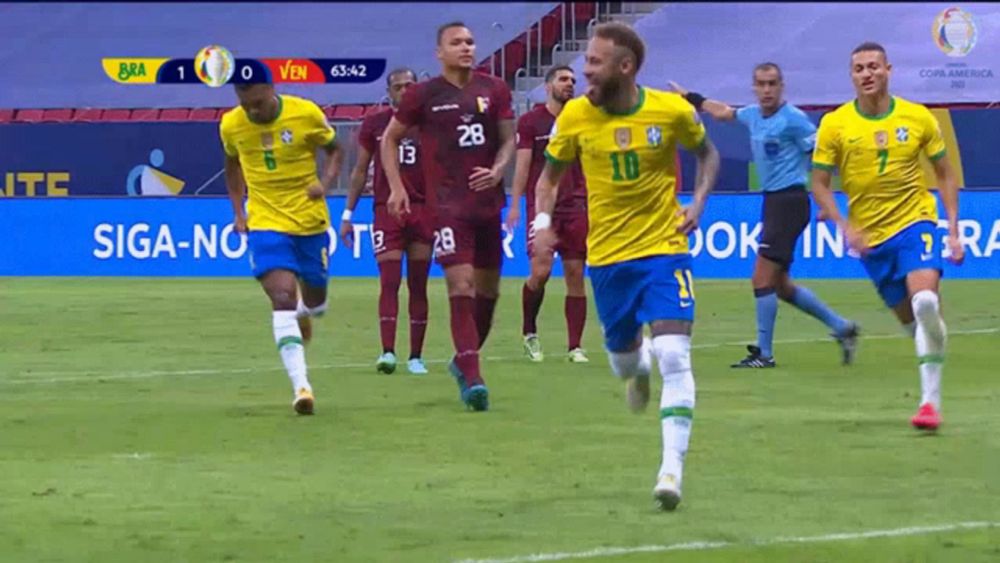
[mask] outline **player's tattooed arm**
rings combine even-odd
[[[958,182],[947,156],[945,155],[932,160],[936,181],[947,216],[948,228],[948,245],[950,253],[949,260],[956,264],[961,264],[964,259],[964,248],[962,244],[958,227]]]
[[[688,234],[696,229],[709,194],[715,185],[720,168],[720,156],[717,149],[706,135],[701,145],[693,151],[697,161],[696,183],[691,203],[681,211],[685,217],[679,229],[683,233]]]
[[[380,154],[383,167],[390,189],[390,195],[387,202],[387,210],[397,219],[410,212],[410,202],[401,175],[397,155],[399,148],[400,142],[406,131],[406,127],[393,116],[384,132],[380,146]]]
[[[244,200],[246,193],[246,188],[240,165],[240,161],[238,156],[235,157],[226,155],[224,166],[224,177],[227,190],[234,214],[234,228],[237,232],[244,233],[247,231],[246,220],[246,216],[244,208]]]
[[[725,103],[717,100],[707,98],[695,92],[690,92],[675,82],[671,81],[669,83],[671,88],[695,106],[698,111],[704,111],[708,113],[715,119],[721,121],[731,121],[736,119],[736,109]]]

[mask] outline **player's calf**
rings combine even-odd
[[[938,295],[932,290],[922,290],[915,293],[911,300],[912,309],[916,320],[915,341],[916,353],[918,358],[922,392],[919,412],[910,422],[919,429],[935,429],[940,425],[941,384],[946,342],[946,326],[940,315],[940,305]]]
[[[691,365],[689,335],[666,334],[653,337],[652,343],[653,352],[658,361],[663,382],[660,406],[663,451],[661,466],[658,473],[657,491],[664,494],[657,494],[657,498],[666,509],[673,509],[679,501],[683,470],[683,463],[689,444],[695,401],[695,386]],[[674,487],[662,488],[664,483],[672,483]]]
[[[624,352],[608,352],[609,362],[614,374],[625,381],[627,405],[632,412],[638,413],[646,410],[650,397],[650,379],[652,360],[652,348],[651,341],[647,338],[643,338],[639,346],[635,350]]]

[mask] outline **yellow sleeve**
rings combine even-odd
[[[320,147],[326,147],[330,146],[334,143],[336,136],[336,131],[328,122],[322,110],[314,103],[310,101],[307,101],[309,118],[308,124],[309,129],[306,133],[306,138],[313,146]]]
[[[220,121],[219,129],[221,141],[226,155],[234,158],[238,156],[238,150],[232,135],[228,130],[227,121],[224,119]]]
[[[812,162],[812,167],[828,171],[832,171],[836,168],[839,154],[838,137],[836,126],[833,123],[829,113],[821,119],[820,125],[816,134],[816,140]]]
[[[930,160],[936,160],[946,155],[946,147],[938,121],[931,111],[925,108],[924,113],[925,123],[921,140],[921,145],[924,152]]]
[[[679,105],[679,117],[675,122],[675,131],[678,140],[683,147],[690,151],[698,148],[703,144],[706,136],[706,131],[703,123],[695,107],[685,100],[681,99]]]
[[[567,105],[557,118],[550,133],[550,139],[545,151],[546,160],[562,163],[574,161],[578,154],[577,124],[578,120],[575,116],[576,103]]]

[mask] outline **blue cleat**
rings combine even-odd
[[[424,363],[421,358],[412,358],[408,360],[407,367],[410,374],[417,375],[423,375],[429,373]]]
[[[464,376],[457,366],[453,358],[448,367],[450,374],[454,377],[459,388],[461,401],[471,410],[476,411],[485,411],[489,409],[489,394],[488,390],[484,384],[478,384],[468,387],[466,384]]]

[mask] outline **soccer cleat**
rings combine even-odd
[[[489,409],[489,394],[485,384],[481,383],[470,386],[467,386],[464,375],[459,369],[453,358],[448,367],[450,373],[455,379],[460,391],[460,399],[467,408],[474,411],[485,411]]]
[[[303,344],[307,344],[312,338],[312,324],[310,316],[299,316],[297,320],[299,327]]]
[[[536,334],[529,334],[524,336],[524,349],[526,354],[532,362],[542,362],[544,359],[544,355],[541,349],[540,342]]]
[[[660,475],[652,494],[662,510],[667,511],[673,511],[681,501],[681,494],[680,485],[676,477],[670,474]]]
[[[860,327],[856,323],[851,322],[846,330],[839,334],[835,333],[831,335],[837,341],[841,348],[842,352],[842,365],[852,365],[856,354],[858,339],[860,332]]]
[[[407,368],[410,374],[417,375],[423,375],[429,373],[424,363],[421,358],[410,358],[407,363]]]
[[[629,409],[634,413],[641,413],[647,408],[650,398],[650,380],[649,375],[640,375],[626,379],[626,398]]]
[[[568,352],[568,356],[567,358],[570,363],[589,363],[589,359],[583,349],[578,347],[573,349]]]
[[[773,358],[766,358],[761,355],[761,351],[759,347],[755,345],[748,345],[747,348],[749,355],[739,362],[731,365],[732,368],[752,368],[756,369],[763,368],[773,368],[777,366]]]
[[[941,417],[939,413],[931,403],[926,403],[921,405],[916,415],[911,419],[911,423],[915,428],[923,430],[935,430],[941,425]]]
[[[376,368],[378,372],[386,374],[391,374],[395,371],[397,364],[397,360],[393,352],[384,352],[378,359],[376,363]]]
[[[293,402],[293,409],[300,415],[310,415],[314,414],[314,404],[315,400],[313,394],[310,389],[302,388],[296,393],[296,396]]]

